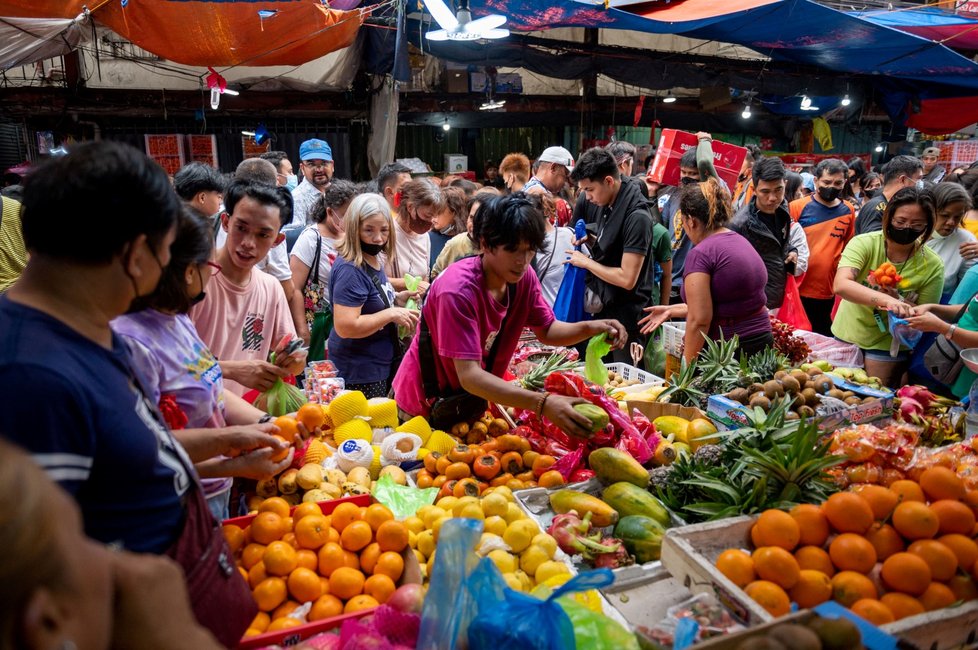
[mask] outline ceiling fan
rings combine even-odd
[[[506,16],[495,14],[473,20],[468,4],[468,0],[458,0],[458,11],[454,14],[444,0],[424,0],[424,4],[435,20],[442,29],[429,31],[425,34],[429,40],[438,41],[462,41],[506,38],[510,33],[508,29],[500,29],[506,22]]]

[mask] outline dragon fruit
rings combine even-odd
[[[616,550],[593,555],[590,559],[592,565],[596,568],[604,568],[613,569],[634,564],[634,558],[628,553],[621,540],[610,537],[604,537],[600,540],[600,544]]]
[[[600,532],[592,534],[592,529],[590,521],[592,513],[588,512],[582,519],[576,511],[572,510],[567,513],[556,515],[552,521],[547,531],[557,542],[562,551],[570,555],[580,555],[589,560],[604,554],[615,554],[619,549],[613,545],[605,545],[599,542],[601,538]]]

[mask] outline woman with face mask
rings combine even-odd
[[[171,261],[164,271],[155,291],[134,301],[128,313],[113,320],[110,326],[126,341],[152,400],[157,403],[172,429],[186,429],[191,436],[196,429],[212,429],[257,427],[268,434],[278,431],[270,424],[258,424],[267,415],[233,393],[225,391],[220,367],[216,359],[200,338],[187,313],[193,305],[203,301],[209,279],[221,269],[213,260],[214,246],[209,224],[185,208],[178,218],[176,237],[171,247]],[[271,477],[289,465],[291,457],[277,463],[270,460],[275,451],[266,448],[232,458],[216,457],[196,464],[211,511],[217,520],[228,519],[231,476],[259,479]]]
[[[978,239],[970,232],[960,227],[964,216],[971,207],[970,197],[963,187],[955,183],[943,182],[935,186],[932,192],[936,208],[936,223],[934,232],[926,244],[940,256],[944,264],[944,286],[942,302],[946,302],[954,292],[969,269],[974,266],[978,255]]]
[[[428,234],[430,241],[429,266],[433,268],[435,263],[448,241],[457,235],[466,231],[466,222],[467,218],[466,207],[467,199],[464,191],[457,187],[445,187],[441,190],[445,208],[432,220],[432,229]]]
[[[899,385],[910,360],[910,350],[897,348],[892,355],[893,338],[890,332],[889,315],[905,319],[910,316],[915,305],[940,302],[944,280],[944,265],[939,256],[925,244],[934,231],[936,219],[934,201],[930,193],[904,188],[895,193],[882,215],[883,230],[858,235],[851,240],[843,252],[834,281],[834,292],[842,298],[832,326],[833,335],[843,341],[857,345],[864,352],[866,373],[881,379],[886,386],[895,387]],[[893,264],[902,280],[896,287],[883,285],[869,278],[869,274],[886,262]]]
[[[361,391],[368,397],[384,397],[388,394],[391,378],[400,360],[395,357],[398,350],[398,326],[414,331],[418,321],[418,311],[404,308],[407,299],[418,294],[405,291],[396,294],[384,270],[384,260],[395,258],[394,222],[387,201],[380,195],[369,193],[356,196],[347,210],[345,220],[345,236],[338,248],[338,254],[330,276],[329,292],[334,319],[334,327],[328,338],[328,357],[336,366],[348,389]]]

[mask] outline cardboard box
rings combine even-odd
[[[444,170],[446,174],[451,174],[468,171],[467,156],[460,154],[445,154],[444,159]]]
[[[697,408],[681,406],[676,404],[656,402],[634,401],[628,401],[626,395],[626,403],[630,413],[635,408],[651,421],[662,416],[677,416],[687,420],[700,419],[706,419],[707,415],[701,410]]]
[[[495,77],[495,87],[492,89],[494,94],[519,94],[523,92],[523,86],[521,74],[515,73],[498,73]],[[469,73],[469,86],[470,92],[477,93],[486,93],[489,81],[489,77],[483,71]]]
[[[695,134],[672,129],[663,129],[655,156],[648,175],[653,181],[677,187],[680,183],[679,161],[686,151],[696,149],[698,142]],[[714,165],[718,174],[731,191],[736,187],[740,171],[747,152],[746,148],[714,140],[712,144],[714,155]]]
[[[448,63],[443,70],[443,80],[445,91],[449,93],[468,93],[469,89],[468,66],[460,65]]]

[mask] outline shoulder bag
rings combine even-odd
[[[329,305],[323,299],[326,292],[326,284],[320,280],[320,264],[323,242],[322,235],[317,232],[318,238],[313,261],[306,283],[303,289],[303,297],[306,322],[310,332],[309,360],[313,361],[325,359],[325,344],[332,328],[333,318]]]
[[[398,335],[398,329],[396,325],[388,325],[391,337],[393,349],[393,355],[390,372],[388,379],[388,386],[392,381],[394,376],[401,363],[410,343],[410,339],[401,339]],[[383,302],[386,308],[390,308],[394,306],[390,300],[380,281],[378,274],[367,272],[378,291]]]
[[[926,369],[936,381],[946,386],[951,386],[956,382],[963,368],[963,363],[960,357],[961,347],[939,334],[932,344],[925,353],[923,361]],[[961,308],[952,322],[956,324],[965,312],[975,296],[971,297]]]
[[[436,356],[432,339],[422,310],[419,326],[418,356],[425,396],[430,408],[429,421],[434,429],[447,430],[459,422],[470,422],[480,417],[488,407],[487,400],[469,393],[463,389],[445,390],[439,386],[436,369]],[[515,293],[515,284],[510,284],[508,288],[509,305],[501,323],[488,355],[486,371],[491,372],[495,364],[499,346],[508,316],[514,305]]]

